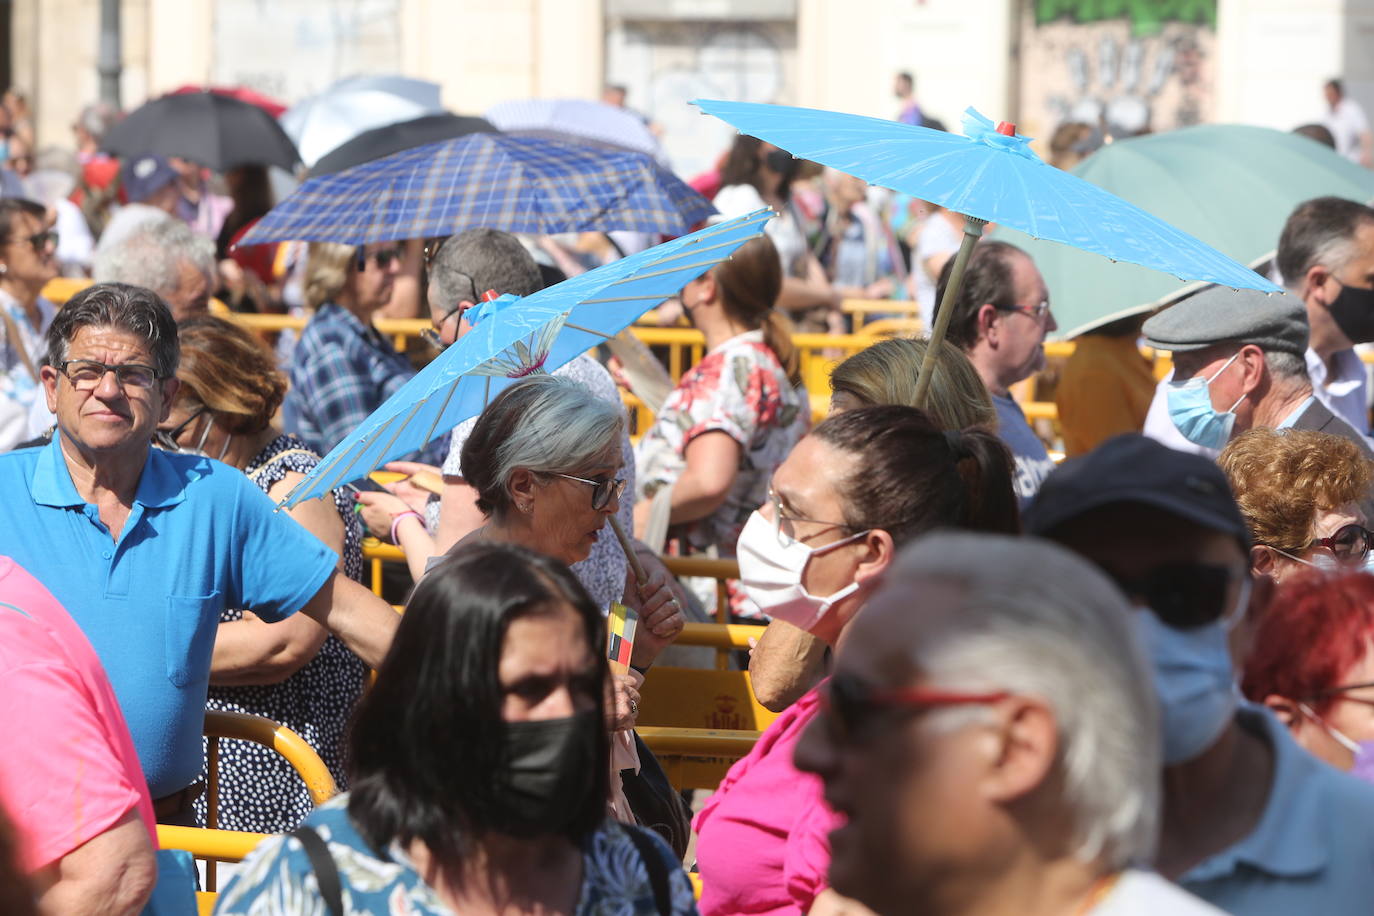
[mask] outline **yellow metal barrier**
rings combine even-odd
[[[748,754],[760,736],[758,731],[646,727],[635,729],[660,762],[670,783],[677,789],[715,789],[735,761]]]
[[[750,649],[749,638],[759,639],[766,627],[755,625],[744,625],[713,623],[686,623],[683,630],[674,642],[674,645],[712,648],[716,650],[715,663],[716,670],[729,670],[729,657],[732,652]]]
[[[318,754],[307,742],[292,730],[264,717],[234,712],[206,710],[204,731],[207,739],[207,830],[159,825],[159,830],[192,831],[191,835],[174,834],[186,839],[210,842],[249,842],[244,837],[261,839],[261,835],[217,830],[219,790],[219,739],[234,739],[248,741],[268,747],[285,757],[303,781],[314,804],[318,805],[337,794],[337,787],[331,773]],[[215,863],[220,859],[237,860],[243,857],[204,854],[191,850],[196,855],[206,859],[206,883],[209,890],[216,890]],[[163,844],[182,849],[189,848],[178,844]],[[251,849],[257,840],[245,848]]]

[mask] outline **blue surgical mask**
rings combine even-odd
[[[1207,625],[1186,629],[1170,628],[1154,612],[1143,609],[1132,615],[1138,636],[1152,665],[1157,698],[1160,706],[1163,729],[1163,761],[1168,766],[1195,758],[1213,744],[1232,720],[1238,700],[1228,642],[1229,632],[1242,616],[1249,600],[1250,580],[1248,574],[1243,577],[1236,605],[1219,619]]]
[[[1217,412],[1212,404],[1209,388],[1210,384],[1238,358],[1238,351],[1210,377],[1204,379],[1197,377],[1181,382],[1170,383],[1167,392],[1167,402],[1170,418],[1181,434],[1192,443],[1210,449],[1220,450],[1229,439],[1236,418],[1233,411],[1245,398],[1245,393],[1225,412]]]

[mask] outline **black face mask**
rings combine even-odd
[[[800,165],[800,160],[795,159],[788,152],[781,150],[773,150],[766,155],[765,164],[773,171],[785,177],[790,177],[796,172]]]
[[[521,836],[564,832],[584,806],[588,788],[596,783],[593,772],[597,759],[597,742],[601,737],[597,710],[588,710],[566,718],[506,723],[504,741],[508,768],[502,809],[493,819],[493,828],[502,833]]]
[[[1342,283],[1340,291],[1328,307],[1334,321],[1343,334],[1353,343],[1363,343],[1374,342],[1374,290],[1349,286]]]

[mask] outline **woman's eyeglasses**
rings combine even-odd
[[[208,407],[202,406],[190,414],[188,418],[170,430],[155,430],[153,439],[154,444],[165,451],[178,452],[182,451],[182,447],[179,443],[179,438],[191,424],[208,411]],[[197,448],[203,448],[204,440],[208,437],[209,425],[208,425]]]
[[[833,676],[821,693],[822,703],[828,714],[827,723],[838,743],[859,743],[871,734],[873,726],[878,720],[896,715],[910,716],[922,711],[946,706],[995,704],[1011,695],[1004,691],[970,693],[921,688],[879,689],[853,675],[841,673]]]
[[[23,236],[9,239],[10,243],[27,242],[36,253],[42,253],[50,246],[55,249],[59,241],[59,234],[53,230],[47,230],[28,236]]]
[[[1331,537],[1314,539],[1308,548],[1320,546],[1327,548],[1337,559],[1351,561],[1364,559],[1374,545],[1374,534],[1362,525],[1352,523],[1341,527]]]
[[[380,270],[385,271],[395,262],[399,261],[402,257],[401,250],[394,248],[389,248],[376,251],[369,254],[361,250],[358,257],[360,269],[365,269],[369,262],[373,264]]]
[[[600,511],[608,505],[613,497],[619,499],[623,493],[627,482],[623,479],[604,478],[600,479],[590,479],[557,472],[554,476],[560,477],[582,483],[593,487],[591,505],[593,510]]]

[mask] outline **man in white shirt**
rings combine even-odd
[[[1324,93],[1330,110],[1322,122],[1332,134],[1338,153],[1346,158],[1367,168],[1374,168],[1374,143],[1366,114],[1359,104],[1346,96],[1341,79],[1331,79],[1324,84]]]

